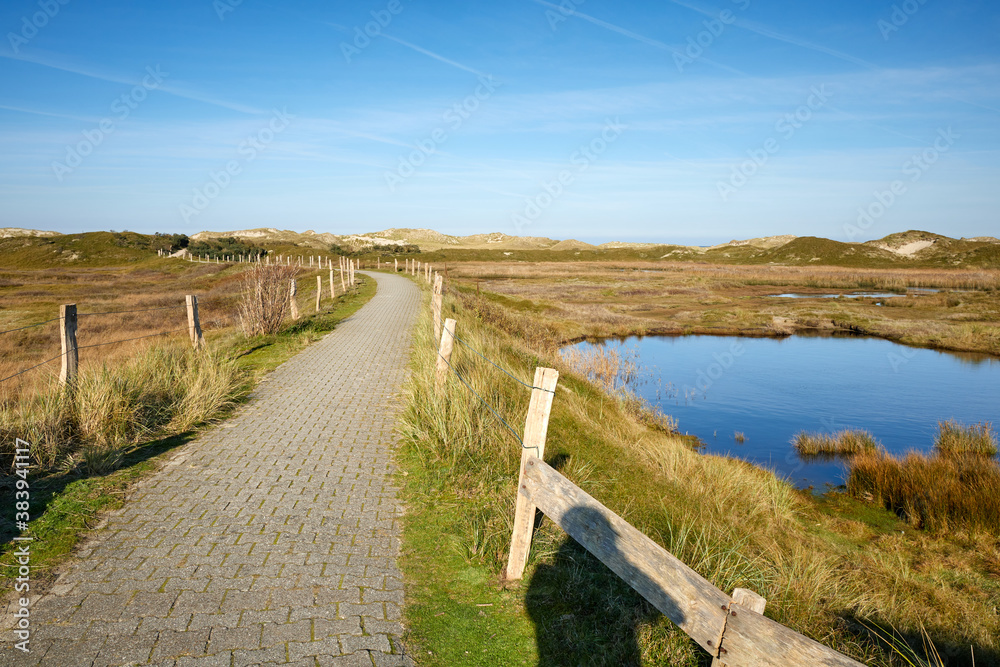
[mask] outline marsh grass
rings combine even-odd
[[[1000,468],[995,459],[979,456],[957,456],[936,452],[930,455],[912,451],[899,459],[881,451],[868,451],[855,456],[850,462],[847,489],[851,495],[880,505],[897,513],[912,525],[940,535],[955,530],[976,532],[981,531],[991,535],[1000,534]]]
[[[831,434],[800,432],[793,437],[792,443],[799,455],[805,458],[812,457],[823,457],[852,456],[863,452],[874,451],[880,448],[880,443],[869,431],[861,429],[846,429]]]
[[[967,425],[950,420],[939,424],[939,430],[935,440],[935,450],[941,454],[952,456],[972,455],[976,456],[993,457],[998,454],[997,438],[990,422]]]
[[[721,588],[749,587],[768,599],[768,616],[871,665],[903,664],[871,636],[851,629],[858,618],[900,629],[915,639],[923,626],[939,645],[977,647],[977,665],[1000,659],[1000,621],[990,609],[1000,589],[950,545],[928,537],[916,545],[895,516],[857,503],[857,519],[820,513],[813,500],[773,474],[742,461],[695,453],[678,435],[651,427],[599,381],[573,369],[555,352],[557,339],[528,344],[547,335],[533,314],[520,314],[483,296],[459,290],[445,301],[447,316],[457,318],[459,336],[526,382],[536,366],[555,366],[561,373],[549,426],[546,460],[564,475]],[[434,344],[426,311],[418,323],[401,431],[401,480],[408,509],[403,565],[407,578],[407,620],[412,642],[429,665],[483,664],[476,656],[490,654],[494,665],[538,661],[548,664],[633,664],[636,649],[646,665],[707,665],[703,652],[545,518],[534,537],[524,583],[499,584],[510,541],[520,447],[494,415],[451,374],[443,397],[434,395]],[[459,346],[452,361],[459,372],[519,433],[529,398],[528,391]],[[451,623],[441,619],[468,619],[468,609],[484,599],[498,603],[480,623]],[[1000,551],[1000,544],[979,535],[981,548]],[[479,629],[503,627],[504,643]]]

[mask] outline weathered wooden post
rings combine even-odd
[[[204,340],[200,324],[197,295],[186,295],[186,301],[189,329],[189,335],[194,348],[198,349],[204,346]]]
[[[549,418],[559,372],[551,368],[537,367],[535,373],[532,392],[525,426],[518,484],[518,491],[522,488],[525,466],[531,457],[543,458]],[[516,580],[522,577],[528,558],[536,508],[525,496],[517,492],[513,532],[508,562],[505,572],[505,579]]]
[[[398,273],[398,258],[394,258],[394,273]]]
[[[316,313],[320,312],[321,306],[322,284],[322,280],[320,276],[316,277],[317,282],[316,305]]]
[[[733,590],[732,598],[735,603],[749,610],[757,613],[763,615],[766,604],[766,599],[749,589],[737,588]],[[712,660],[712,667],[724,667],[727,663],[717,657]],[[735,611],[731,612],[735,615]]]
[[[72,385],[78,373],[79,359],[76,336],[77,328],[77,304],[65,304],[60,307],[62,360],[61,364],[60,385]]]
[[[334,271],[332,267],[332,261],[329,270],[329,283],[331,294],[331,299],[334,299],[336,295],[335,290]]]
[[[290,305],[291,315],[293,319],[299,319],[299,313],[296,298],[297,289],[296,285],[296,281],[293,277],[290,281]]]
[[[436,361],[436,370],[435,387],[436,395],[441,396],[443,391],[445,382],[450,365],[452,353],[454,345],[454,338],[456,323],[456,319],[447,319],[444,324],[443,331],[440,338],[439,349],[439,355]]]
[[[432,299],[432,306],[434,334],[435,339],[440,339],[441,335],[441,326],[442,304],[443,297],[442,292],[443,288],[441,276],[437,276],[434,283]]]

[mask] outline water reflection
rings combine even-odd
[[[870,430],[890,453],[931,449],[938,422],[950,419],[972,424],[987,421],[1000,425],[1000,359],[989,355],[914,348],[848,333],[810,332],[783,338],[748,338],[717,336],[657,336],[579,344],[570,347],[601,345],[633,349],[646,378],[635,389],[646,401],[676,418],[680,431],[695,435],[705,443],[705,452],[736,456],[772,469],[791,478],[799,486],[843,483],[843,463],[836,461],[802,461],[790,446],[791,438],[800,431],[831,433],[848,428]]]

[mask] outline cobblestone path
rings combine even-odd
[[[419,307],[420,291],[405,277],[368,273],[379,281],[376,297],[334,331],[274,371],[235,416],[180,448],[165,467],[136,488],[122,509],[110,516],[61,574],[49,593],[32,607],[31,653],[26,655],[5,646],[0,663],[62,666],[159,665],[410,665],[400,640],[403,586],[396,560],[400,542],[399,508],[390,478],[397,394],[406,373],[412,326]]]

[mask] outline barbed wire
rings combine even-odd
[[[19,376],[30,371],[40,367],[62,357],[63,355],[61,352],[60,354],[36,365],[4,378],[0,379],[0,383],[1,383]]]
[[[4,331],[0,331],[0,335],[19,331],[35,327],[42,326],[49,323],[62,319],[61,317],[57,317],[46,321],[29,325],[22,327]]]
[[[525,446],[523,440],[516,430],[472,387],[452,365],[449,360],[442,356],[439,351],[438,355],[448,366],[454,374],[490,411],[511,433],[519,443],[523,449]]]

